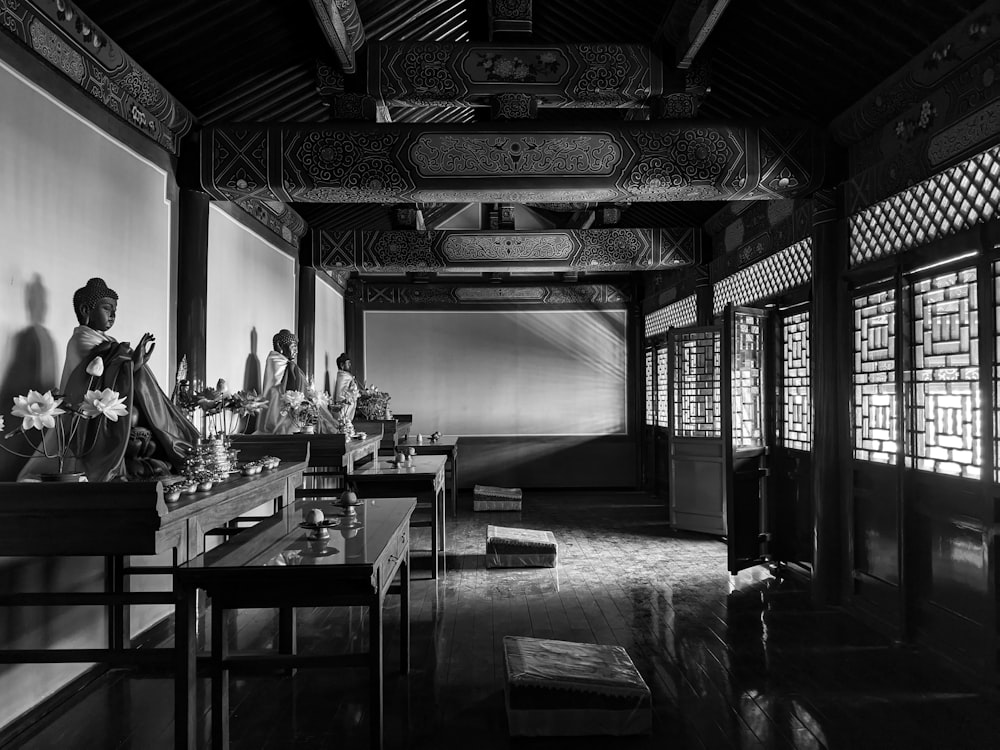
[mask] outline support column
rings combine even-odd
[[[364,317],[363,313],[364,287],[364,282],[359,279],[353,279],[348,284],[345,295],[345,352],[352,361],[353,373],[363,384],[367,384],[364,341]]]
[[[177,320],[177,357],[187,357],[188,380],[199,388],[204,386],[206,375],[206,352],[208,269],[208,230],[210,197],[203,192],[181,188],[179,197],[178,297],[176,310]]]
[[[297,334],[299,342],[297,362],[299,366],[309,377],[313,377],[315,366],[316,317],[316,272],[313,259],[312,239],[315,235],[311,232],[300,244],[298,274],[297,317]]]
[[[841,450],[846,450],[848,437],[846,427],[846,391],[841,388],[840,380],[848,362],[840,353],[840,339],[844,329],[840,306],[844,293],[843,271],[846,254],[845,239],[839,230],[842,224],[838,196],[833,190],[821,190],[814,195],[812,270],[812,304],[810,334],[813,414],[812,487],[813,511],[812,599],[817,606],[834,604],[839,600],[841,571],[842,533],[841,494],[842,490]]]

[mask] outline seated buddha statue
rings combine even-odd
[[[127,342],[120,342],[106,333],[117,319],[118,294],[107,286],[103,279],[93,278],[74,293],[73,306],[79,322],[68,343],[60,387],[67,403],[78,404],[88,390],[110,388],[123,396],[130,416],[127,420],[90,419],[84,421],[71,448],[76,459],[76,470],[85,472],[89,481],[130,480],[150,479],[181,470],[187,450],[199,436],[196,428],[162,391],[147,364],[155,345],[154,335],[145,333],[134,348]],[[103,372],[95,377],[86,371],[96,357],[103,359]]]
[[[360,393],[360,389],[356,379],[351,371],[352,367],[351,361],[346,353],[342,353],[336,360],[337,370],[332,396],[333,403],[340,406],[343,417],[349,422],[353,422]]]

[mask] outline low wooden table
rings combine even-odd
[[[446,468],[446,479],[449,485],[449,504],[452,517],[457,517],[457,468],[459,436],[447,435],[441,436],[435,441],[424,435],[421,442],[412,434],[399,446],[403,448],[414,448],[417,455],[443,455],[447,457]]]
[[[108,648],[70,649],[0,649],[0,663],[97,662],[115,664],[163,663],[173,658],[170,649],[131,649],[129,614],[132,604],[174,604],[172,591],[130,592],[129,581],[131,575],[174,575],[178,564],[204,552],[206,534],[273,500],[273,513],[294,501],[295,490],[301,483],[306,464],[302,460],[281,463],[278,468],[257,475],[231,479],[206,492],[184,495],[176,502],[166,503],[161,482],[55,483],[0,482],[0,548],[4,555],[56,556],[103,556],[105,560],[105,584],[103,592],[32,592],[0,595],[0,606],[63,605],[109,605]],[[173,550],[172,566],[129,566],[129,555],[152,555]]]
[[[437,579],[439,556],[439,538],[441,552],[446,552],[446,541],[444,503],[444,471],[446,460],[444,456],[414,456],[410,465],[398,466],[392,461],[381,457],[369,464],[357,469],[347,479],[355,484],[361,497],[383,497],[416,495],[419,503],[430,506],[432,520],[412,522],[413,527],[431,527],[431,579]]]
[[[212,599],[211,655],[212,748],[223,750],[229,745],[229,671],[240,666],[262,665],[306,667],[352,666],[367,663],[370,672],[371,748],[383,747],[383,676],[382,607],[391,583],[398,571],[401,583],[400,668],[404,675],[409,669],[409,522],[417,501],[412,498],[365,499],[352,526],[329,528],[329,539],[310,540],[310,532],[298,526],[308,508],[320,508],[330,518],[342,512],[332,502],[304,499],[284,509],[282,513],[178,568],[174,578],[177,595],[175,701],[175,748],[197,748],[197,593],[203,589]],[[368,654],[296,656],[293,607],[359,606],[368,606],[370,627]],[[279,608],[279,643],[286,644],[277,655],[230,655],[228,630],[222,612],[242,608]],[[350,517],[339,517],[343,526]]]

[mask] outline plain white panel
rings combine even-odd
[[[626,311],[589,310],[585,311],[365,311],[365,366],[367,383],[389,392],[394,413],[413,413],[415,422],[425,429],[463,435],[601,435],[626,433]]]
[[[315,357],[314,380],[317,385],[328,391],[336,373],[336,358],[346,351],[345,338],[344,298],[340,292],[319,279],[316,283]]]
[[[296,289],[295,260],[274,245],[266,241],[213,204],[209,214],[208,289],[206,377],[211,386],[220,378],[226,379],[232,391],[246,387],[256,378],[256,389],[260,390],[260,376],[275,333],[284,328],[296,332]]]

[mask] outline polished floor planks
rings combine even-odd
[[[399,599],[390,596],[385,615],[386,748],[495,750],[514,748],[717,748],[810,750],[824,748],[982,748],[1000,745],[1000,703],[916,649],[900,647],[836,609],[812,610],[803,584],[797,578],[756,567],[732,579],[725,571],[725,546],[716,538],[670,531],[661,502],[640,493],[526,492],[522,513],[473,513],[464,502],[457,520],[449,520],[448,575],[431,582],[427,553],[414,553],[411,611],[411,675],[398,676]],[[653,692],[653,735],[644,738],[510,738],[505,724],[503,636],[522,635],[625,646]],[[366,670],[303,670],[287,675],[233,677],[231,730],[233,748],[367,747]],[[115,670],[12,746],[29,749],[170,748],[173,739],[171,682],[166,675]],[[552,529],[561,545],[557,569],[487,570],[484,557],[486,526],[492,524]],[[299,612],[300,652],[349,651],[366,646],[367,614],[358,607],[346,609],[304,609]],[[273,648],[276,621],[271,611],[241,611],[234,624],[241,649]],[[415,548],[428,547],[427,530],[415,530]],[[207,712],[205,680],[199,681],[199,705]]]

